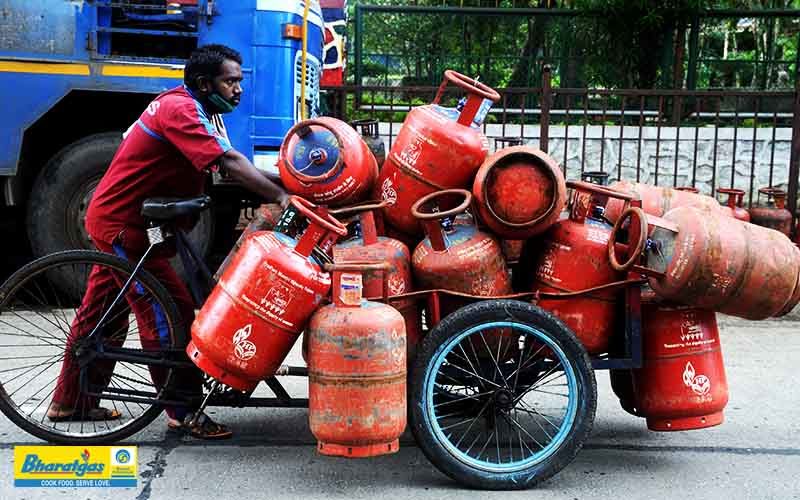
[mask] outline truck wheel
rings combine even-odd
[[[95,249],[85,229],[84,222],[87,208],[95,189],[110,163],[121,141],[121,132],[107,132],[88,136],[65,147],[49,160],[37,177],[32,190],[27,211],[28,234],[33,252],[36,257],[59,251],[77,249]],[[189,234],[189,238],[203,257],[208,254],[214,232],[214,217],[210,211],[204,211],[196,225]],[[182,270],[176,257],[172,263],[181,274]]]

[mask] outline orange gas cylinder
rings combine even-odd
[[[399,449],[399,437],[406,427],[406,341],[403,316],[391,306],[362,299],[362,271],[386,273],[390,266],[383,264],[353,263],[326,264],[326,269],[333,272],[333,304],[322,307],[312,316],[306,333],[308,337],[309,397],[309,417],[310,429],[318,441],[318,450],[321,454],[349,457],[365,457],[393,453]],[[381,296],[381,283],[374,291],[373,286],[363,286],[367,296]]]
[[[627,203],[633,199],[632,195],[617,192],[607,187],[580,181],[571,181],[566,184],[574,190],[569,218],[558,222],[538,240],[528,241],[535,251],[526,251],[526,255],[534,256],[532,269],[533,291],[544,292],[573,292],[597,287],[625,279],[624,270],[615,270],[610,266],[607,247],[612,226],[603,219],[603,205],[606,199],[620,200]],[[618,290],[604,290],[566,299],[541,298],[536,305],[551,312],[568,326],[576,335],[590,354],[607,353],[614,329],[617,310]],[[640,236],[639,245],[644,243]]]
[[[748,211],[742,207],[744,195],[746,194],[744,190],[731,188],[718,188],[717,192],[721,194],[727,194],[728,198],[726,204],[722,205],[723,213],[729,216],[746,222],[750,222],[750,215]]]
[[[782,190],[774,188],[760,188],[757,200],[757,204],[762,194],[766,195],[767,201],[766,206],[758,206],[750,208],[750,221],[754,224],[776,230],[788,236],[791,236],[792,219],[791,213],[785,208],[786,192]]]
[[[412,267],[418,287],[428,289],[442,289],[474,295],[491,296],[510,294],[511,288],[509,272],[504,260],[500,245],[494,237],[478,230],[474,224],[453,223],[453,218],[467,209],[472,201],[472,193],[463,189],[451,189],[430,194],[418,200],[412,207],[412,212],[422,223],[427,236],[416,248],[412,257]],[[442,317],[463,305],[465,301],[452,297],[443,296],[441,300]],[[456,204],[459,199],[463,201],[454,208],[445,209]]]
[[[648,303],[642,305],[642,327],[644,358],[642,369],[634,370],[632,378],[635,410],[636,414],[646,418],[648,429],[656,431],[672,431],[698,429],[718,425],[723,421],[723,410],[728,400],[728,390],[715,314],[710,311],[684,306]]]
[[[722,209],[714,198],[688,191],[676,189],[626,181],[615,181],[608,186],[614,190],[638,195],[642,203],[642,208],[646,214],[660,217],[673,208],[684,206],[693,206],[721,213]],[[624,208],[624,203],[620,200],[610,200],[606,207],[605,216],[613,223],[619,218]]]
[[[310,256],[317,243],[336,235],[346,235],[346,227],[330,216],[322,217],[315,212],[316,205],[293,195],[290,203],[297,211],[287,211],[286,214],[302,214],[310,224],[298,241],[281,233],[264,231],[252,233],[245,241],[198,314],[191,328],[192,339],[186,350],[189,357],[202,371],[236,390],[250,391],[262,380],[272,375],[286,356],[311,315],[328,293],[331,285],[330,278]]]
[[[249,222],[229,253],[218,269],[214,276],[217,281],[220,278],[229,265],[234,256],[239,250],[246,239],[249,235],[255,232],[272,230],[276,225],[283,211],[279,204],[263,204],[255,210],[254,218]]]
[[[523,240],[543,232],[557,221],[567,201],[565,181],[561,170],[553,158],[540,150],[526,146],[512,146],[497,151],[485,160],[478,171],[472,186],[472,191],[480,219],[495,234],[502,238]]]
[[[618,265],[614,242],[620,227],[630,219],[646,220],[649,225],[649,238],[641,265],[633,269],[649,276],[649,283],[655,293],[663,299],[754,320],[786,314],[800,301],[798,286],[800,275],[800,250],[782,233],[732,218],[721,213],[690,207],[680,207],[670,211],[662,218],[647,216],[638,209],[629,207],[617,222],[609,242],[609,256],[613,267]]]
[[[385,161],[386,157],[385,145],[379,134],[379,122],[374,119],[362,119],[353,121],[352,120],[351,125],[355,130],[359,132],[363,140],[375,157],[379,171]]]
[[[334,118],[321,117],[315,119],[299,122],[287,132],[280,149],[278,165],[281,179],[288,192],[308,198],[311,202],[333,206],[338,206],[355,203],[363,199],[372,188],[378,173],[375,157],[357,132],[347,124]]]
[[[334,262],[366,261],[375,262],[386,262],[390,268],[385,277],[388,297],[399,295],[413,291],[410,261],[410,252],[407,246],[399,241],[379,234],[376,223],[376,212],[385,206],[385,202],[367,202],[358,205],[331,210],[331,214],[341,219],[358,214],[359,220],[355,237],[337,244],[333,250]],[[390,301],[390,304],[403,314],[405,320],[409,362],[414,359],[414,353],[421,336],[420,314],[417,302],[413,299]],[[371,289],[375,281],[379,286],[384,278],[383,273],[365,271],[364,276],[365,286]]]
[[[390,204],[383,210],[388,223],[403,232],[411,234],[421,234],[420,223],[411,215],[411,207],[421,197],[443,189],[468,187],[488,152],[488,141],[481,131],[480,127],[492,103],[499,101],[499,94],[484,84],[448,69],[432,104],[414,108],[407,116],[394,142],[376,183],[373,197],[382,199]],[[456,109],[445,108],[439,105],[448,82],[453,83],[468,93],[462,108]]]

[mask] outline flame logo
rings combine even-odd
[[[243,361],[247,361],[255,356],[257,349],[255,344],[247,339],[252,334],[252,324],[249,324],[236,331],[232,339],[232,343],[234,344],[234,353],[236,357]]]
[[[90,456],[90,452],[86,449],[84,449],[80,456],[84,462],[88,463]]]
[[[391,178],[387,178],[382,185],[382,199],[390,205],[394,205],[397,201],[397,193],[393,185]]]
[[[236,331],[233,337],[233,344],[237,344],[247,339],[251,335],[252,329],[252,324],[249,324],[243,327]]]
[[[706,375],[697,375],[696,371],[691,362],[687,362],[683,375],[683,381],[684,385],[692,390],[696,394],[700,396],[705,396],[711,391],[711,381]]]

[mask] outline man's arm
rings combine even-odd
[[[266,201],[278,203],[285,208],[288,202],[288,196],[284,189],[273,182],[262,173],[243,155],[234,149],[230,149],[220,157],[219,165],[228,175],[242,186],[266,199]]]

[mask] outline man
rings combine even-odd
[[[135,263],[141,258],[148,246],[145,224],[140,212],[144,199],[158,197],[190,198],[201,195],[211,170],[216,168],[266,200],[286,205],[288,197],[284,190],[260,173],[247,158],[233,148],[219,125],[218,114],[230,112],[239,104],[242,92],[241,56],[234,50],[221,45],[208,45],[193,51],[184,71],[184,84],[157,96],[126,133],[108,170],[98,185],[87,212],[86,228],[98,250],[119,255]],[[52,421],[71,420],[113,420],[121,417],[118,411],[99,407],[96,401],[79,398],[77,363],[68,348],[47,417]],[[70,331],[68,346],[89,333],[93,326],[86,318],[93,318],[96,325],[102,307],[101,296],[117,279],[97,267],[90,275],[84,297]],[[148,257],[144,267],[165,286],[175,301],[187,328],[193,322],[195,306],[187,289],[169,263],[169,252],[162,251]],[[189,432],[199,438],[226,438],[232,435],[228,428],[202,417]],[[178,381],[181,389],[198,395],[202,391],[199,370],[188,373],[180,372]],[[154,310],[128,299],[140,325],[154,324]],[[181,428],[189,412],[188,408],[167,408],[169,428]],[[143,348],[158,348],[158,337],[154,327],[139,327]],[[157,386],[163,377],[161,370],[153,367],[150,374]]]

